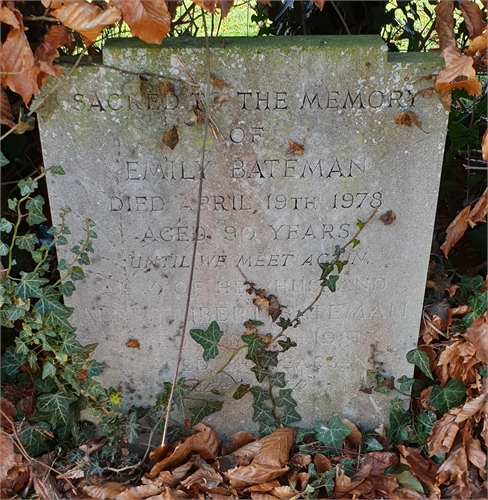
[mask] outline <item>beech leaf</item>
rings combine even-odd
[[[435,28],[439,37],[439,43],[441,51],[450,46],[455,47],[457,44],[454,31],[454,0],[443,0],[437,4],[435,11],[436,15]]]
[[[287,464],[289,457],[289,453],[294,443],[296,431],[293,429],[286,427],[277,430],[265,438],[263,444],[254,458],[251,464],[257,464],[267,466],[283,467]]]
[[[205,460],[214,460],[217,456],[219,452],[221,443],[216,434],[211,428],[199,423],[192,428],[200,432],[193,436],[191,444],[192,450],[200,455]]]
[[[446,231],[447,235],[444,244],[440,247],[447,259],[449,253],[452,248],[461,238],[464,234],[467,229],[470,210],[470,206],[468,205],[459,213],[449,226]]]
[[[458,47],[449,46],[442,51],[442,57],[444,57],[446,65],[445,69],[441,70],[437,76],[435,86],[438,91],[445,94],[456,88],[463,88],[471,95],[477,95],[481,94],[481,83],[476,78],[476,72],[473,66],[474,61],[472,57],[462,54]],[[459,77],[465,77],[466,79],[459,81]]]
[[[462,1],[460,4],[460,8],[464,18],[465,22],[467,28],[469,33],[469,37],[472,39],[482,34],[485,29],[486,31],[486,22],[483,21],[483,14],[479,6],[475,2],[469,1]]]
[[[130,28],[133,35],[150,44],[160,44],[169,32],[171,24],[171,17],[166,4],[165,0],[122,0],[122,11],[124,20]]]

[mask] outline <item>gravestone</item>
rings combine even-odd
[[[160,46],[149,46],[137,41],[111,41],[103,50],[103,65],[78,68],[53,94],[49,108],[41,111],[40,124],[45,166],[62,165],[67,175],[49,178],[49,197],[54,220],[64,204],[72,208],[68,222],[75,239],[82,237],[83,221],[87,216],[96,222],[95,252],[85,281],[76,283],[77,290],[65,303],[75,309],[72,318],[81,342],[99,342],[95,357],[108,365],[99,380],[122,391],[124,405],[153,403],[164,382],[172,379],[181,333],[194,239],[198,240],[188,328],[205,329],[215,320],[225,333],[217,360],[203,361],[201,348],[187,335],[180,376],[199,380],[221,367],[245,331],[244,322],[250,318],[263,321],[260,333],[279,332],[265,311],[259,310],[246,292],[245,280],[277,296],[287,318],[304,309],[319,292],[320,263],[331,259],[337,245],[342,246],[355,234],[357,222],[378,211],[359,237],[360,244],[342,255],[348,260],[333,294],[327,290],[297,328],[286,331],[298,345],[281,356],[278,367],[297,401],[303,428],[337,413],[369,428],[387,420],[390,396],[372,390],[367,371],[373,369],[372,352],[384,376],[412,375],[413,367],[406,362],[406,352],[416,347],[444,146],[447,116],[427,77],[439,70],[439,54],[389,54],[378,37],[349,37],[315,37],[210,39],[209,52],[211,77],[208,81],[204,39],[168,39]],[[244,429],[252,430],[252,396],[247,395],[206,420],[222,434]],[[202,386],[202,390],[230,390],[237,382],[256,383],[243,351],[225,371]],[[205,155],[200,229],[195,232],[205,101],[211,110]],[[421,128],[394,123],[398,116],[421,121]],[[140,342],[140,350],[125,346],[132,338]],[[58,247],[58,256],[70,255],[67,247]],[[386,223],[378,217],[392,210]]]

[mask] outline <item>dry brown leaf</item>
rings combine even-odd
[[[346,472],[338,467],[337,466],[336,473],[334,492],[334,498],[340,498],[342,497],[359,485],[361,481],[354,482],[344,473]]]
[[[282,428],[265,437],[263,444],[252,462],[252,465],[264,465],[269,466],[282,467],[288,463],[290,449],[293,445],[296,433],[295,429],[287,428]]]
[[[280,467],[257,464],[250,464],[252,465],[234,468],[224,473],[231,486],[235,488],[243,488],[255,484],[268,482],[279,477],[288,471],[289,467]]]
[[[469,56],[475,56],[478,52],[483,53],[488,50],[488,33],[483,35],[479,36],[472,40],[469,46],[465,51],[465,54]]]
[[[464,403],[460,411],[456,416],[455,423],[458,424],[466,420],[471,417],[477,413],[482,409],[484,404],[486,401],[486,394],[482,394],[476,398],[471,399]]]
[[[229,449],[229,454],[232,454],[236,450],[250,443],[258,441],[259,440],[247,432],[241,431],[232,435],[232,443]],[[257,448],[256,451],[257,453]]]
[[[300,156],[303,154],[304,150],[304,146],[290,139],[289,140],[289,147],[286,153],[284,154],[287,156]]]
[[[225,88],[232,88],[232,86],[216,76],[216,75],[212,73],[211,76],[211,82],[212,86],[220,89]]]
[[[4,397],[0,397],[0,408],[5,415],[15,421],[16,417],[17,411],[14,404],[10,401]],[[4,418],[2,418],[1,423],[2,427],[6,429],[10,429],[11,427],[10,423]]]
[[[370,473],[372,475],[380,475],[384,473],[387,469],[398,462],[398,459],[394,453],[388,452],[382,452],[378,451],[376,452],[372,452],[365,454],[364,461],[363,459],[362,465],[366,465],[371,464],[372,466]]]
[[[309,465],[312,461],[312,459],[311,455],[305,455],[301,453],[296,453],[290,458],[289,463],[299,468],[305,467]]]
[[[0,483],[4,481],[7,477],[9,470],[16,465],[15,455],[12,439],[6,434],[2,431],[0,431]]]
[[[407,111],[399,113],[395,116],[394,123],[400,125],[411,126],[412,124],[416,126],[421,130],[425,132],[422,128],[422,124],[415,113],[411,111]]]
[[[469,35],[471,39],[475,38],[483,33],[486,28],[486,24],[483,20],[483,15],[481,10],[479,6],[474,2],[470,0],[463,0],[460,5],[460,8],[462,12]]]
[[[282,312],[281,306],[278,299],[275,295],[270,295],[268,296],[269,304],[268,312],[273,322],[274,322],[281,316]]]
[[[105,27],[118,22],[121,18],[121,13],[119,9],[113,6],[109,6],[104,10],[92,3],[82,0],[75,2],[66,4],[54,9],[51,14],[66,26],[81,34],[86,37],[89,41],[94,42],[99,36],[101,32]]]
[[[419,451],[413,448],[403,446],[402,444],[397,446],[401,454],[401,462],[409,466],[413,474],[425,484],[430,494],[435,498],[440,498],[440,491],[436,483],[436,479],[438,467],[437,465],[424,458],[420,455]]]
[[[362,443],[362,435],[357,426],[346,418],[340,417],[341,422],[345,425],[351,429],[351,433],[345,439],[346,443],[351,445],[354,450],[358,450]]]
[[[4,89],[0,86],[0,123],[5,125],[11,128],[15,126],[14,118],[12,114],[11,107]]]
[[[488,129],[484,132],[482,140],[482,157],[485,162],[488,162]]]
[[[469,436],[466,441],[466,451],[468,460],[476,467],[480,470],[484,470],[488,462],[487,459],[487,455],[481,448],[481,444],[479,440]]]
[[[443,0],[437,4],[435,11],[436,15],[435,28],[439,37],[439,43],[441,51],[450,46],[456,47],[457,46],[454,30],[454,0]]]
[[[296,496],[297,492],[294,488],[292,490],[290,486],[280,486],[273,488],[270,492],[270,494],[277,498],[285,500],[289,499],[295,496]]]
[[[222,476],[217,472],[208,464],[205,462],[200,465],[198,470],[188,477],[183,481],[181,481],[181,486],[188,487],[194,484],[201,484],[206,485],[210,487],[217,487],[223,480]]]
[[[28,41],[21,25],[21,29],[11,29],[1,49],[1,80],[3,86],[7,86],[13,91],[21,95],[24,103],[28,104],[33,94],[37,93],[39,89],[36,82],[39,69],[34,62],[34,57]]]
[[[437,485],[443,485],[456,484],[459,489],[460,498],[470,498],[467,473],[468,468],[467,457],[465,447],[466,434],[462,431],[458,435],[452,448],[445,461],[439,466],[437,473]]]
[[[63,67],[59,65],[54,65],[53,60],[59,56],[58,48],[70,44],[71,40],[69,33],[66,27],[62,25],[57,26],[51,26],[48,33],[44,37],[34,53],[34,59],[36,64],[40,70],[37,81],[39,87],[41,89],[48,75],[57,76],[61,73]]]
[[[174,150],[179,141],[179,138],[177,128],[175,124],[170,130],[166,131],[163,133],[162,142],[165,146],[169,147],[172,150]]]
[[[456,418],[456,414],[448,412],[439,420],[435,422],[430,435],[427,440],[429,451],[429,456],[434,456],[437,452],[446,453],[451,449],[455,438],[459,430],[458,426],[455,422]]]
[[[140,342],[136,339],[131,339],[126,343],[126,347],[131,348],[135,348],[140,349]]]
[[[156,44],[160,44],[169,32],[171,25],[171,17],[166,4],[165,0],[122,0],[122,8],[123,18],[130,28],[132,35],[136,36],[147,43]]]
[[[199,431],[197,434],[193,435],[191,446],[193,452],[197,453],[204,459],[215,459],[220,451],[221,443],[216,434],[211,428],[199,423],[193,427],[193,429]]]
[[[437,365],[434,369],[440,381],[442,386],[446,384],[450,378],[455,378],[462,381],[467,386],[475,380],[475,371],[474,367],[478,362],[478,358],[476,358],[476,350],[473,344],[468,341],[460,340],[445,347],[444,351],[438,357],[438,361]]]
[[[250,463],[254,458],[258,452],[262,445],[265,439],[260,439],[262,440],[257,440],[249,443],[233,451],[232,455],[246,460]]]
[[[6,6],[2,6],[0,9],[0,21],[6,24],[15,29],[21,29],[21,24],[15,12],[13,11],[20,12],[16,9],[12,10]]]
[[[332,468],[332,465],[329,459],[323,455],[318,453],[314,458],[314,464],[318,473],[321,474],[325,472],[326,472]]]
[[[475,348],[475,355],[477,359],[486,365],[488,364],[488,310],[477,318],[466,331],[466,336]]]
[[[168,456],[159,462],[156,463],[148,474],[148,478],[153,478],[157,476],[162,470],[166,470],[183,464],[192,450],[192,438],[195,436],[191,436],[176,447],[171,455]]]
[[[83,493],[87,494],[90,498],[94,498],[98,499],[102,498],[107,499],[113,499],[119,494],[127,489],[127,486],[119,482],[108,482],[97,485],[85,486],[83,489]]]
[[[396,220],[396,216],[394,212],[391,210],[389,210],[383,214],[379,217],[379,220],[386,226],[390,225]]]
[[[128,488],[120,493],[115,497],[114,496],[115,500],[132,500],[147,499],[152,496],[156,495],[167,489],[163,486],[158,486],[154,484],[147,484]]]
[[[162,102],[163,102],[167,94],[173,94],[174,90],[173,84],[167,80],[163,80],[159,85],[159,96]]]
[[[440,247],[444,254],[447,259],[449,253],[452,248],[461,238],[464,234],[467,229],[468,225],[468,221],[470,210],[470,206],[468,205],[459,213],[449,226],[446,231],[447,234],[446,239],[442,246]]]
[[[274,488],[280,486],[280,482],[276,480],[260,483],[248,487],[243,491],[248,492],[261,492],[261,493],[270,491]]]
[[[229,11],[233,4],[233,0],[192,0],[194,4],[195,4],[212,13],[214,13],[217,8],[221,10],[221,17],[222,19],[226,17]]]
[[[442,51],[442,57],[444,57],[446,65],[445,69],[441,70],[437,76],[435,86],[438,91],[445,94],[456,88],[464,88],[471,95],[479,95],[481,92],[481,84],[476,78],[476,72],[473,66],[474,61],[472,57],[464,55],[457,47],[449,46]],[[466,76],[467,80],[460,80],[458,79]]]
[[[476,204],[470,212],[468,220],[469,226],[473,227],[479,222],[484,222],[486,218],[488,211],[488,186]]]
[[[321,12],[325,3],[325,0],[313,0],[313,3],[318,7]]]

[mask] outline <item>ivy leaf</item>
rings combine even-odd
[[[259,421],[259,431],[260,435],[264,436],[269,435],[276,431],[277,427],[270,421]]]
[[[356,238],[355,238],[352,240],[353,246],[352,248],[354,248],[360,244],[360,240]]]
[[[4,218],[1,218],[0,221],[0,231],[4,233],[10,233],[13,227],[13,225],[11,222]]]
[[[29,212],[27,217],[26,220],[27,223],[32,226],[38,225],[47,220],[45,216],[40,212],[34,211],[30,211],[32,212]]]
[[[259,405],[265,401],[267,401],[270,399],[269,392],[266,391],[260,387],[256,386],[251,387],[251,392],[254,398],[255,404]]]
[[[8,346],[2,358],[2,367],[7,375],[11,376],[17,374],[20,368],[26,361],[26,355],[16,352],[14,346]]]
[[[72,294],[76,289],[76,288],[72,281],[68,281],[58,286],[58,289],[61,294],[65,296],[71,296]]]
[[[200,422],[208,416],[221,410],[223,406],[223,401],[213,401],[211,402],[206,402],[200,405],[190,408],[191,415],[190,422],[190,427],[192,427]]]
[[[364,223],[360,220],[358,219],[356,223],[356,226],[361,230],[365,229],[364,228]]]
[[[45,422],[38,422],[36,426],[24,426],[22,430],[19,433],[19,438],[28,453],[32,456],[38,456],[48,451],[49,447],[48,443],[50,431],[50,426]]]
[[[394,477],[397,481],[400,486],[411,489],[421,494],[425,493],[423,488],[419,480],[415,477],[410,469],[407,465],[403,464],[396,464],[386,470],[384,475],[388,477]]]
[[[292,341],[288,336],[286,339],[287,340],[278,340],[278,343],[282,349],[282,352],[284,352],[288,350],[293,347],[295,347],[297,346],[296,342]]]
[[[248,346],[248,352],[245,358],[253,360],[256,359],[256,356],[259,352],[267,347],[267,344],[258,337],[252,334],[247,335],[242,335],[241,338]]]
[[[39,288],[48,282],[48,280],[44,278],[41,278],[37,272],[31,272],[29,273],[21,272],[21,280],[19,284],[15,287],[15,294],[19,296],[23,301],[30,297],[41,298],[43,291]]]
[[[56,375],[56,367],[49,361],[45,361],[43,366],[42,373],[42,379]]]
[[[334,267],[334,265],[328,262],[323,262],[325,263],[320,263],[319,265],[322,270],[322,272],[320,278],[322,280],[326,279],[331,272],[333,271]]]
[[[39,241],[36,235],[34,234],[25,234],[27,235],[20,236],[16,238],[15,242],[19,249],[26,250],[32,253],[35,249],[35,245],[39,243]]]
[[[240,384],[235,391],[233,395],[233,399],[237,400],[241,399],[244,395],[251,391],[251,385],[249,384]]]
[[[80,265],[88,265],[90,264],[90,260],[87,253],[85,252],[81,252],[77,260]]]
[[[189,391],[189,387],[185,383],[186,379],[182,376],[177,382],[174,389],[173,400],[181,415],[184,415],[184,398],[188,391]]]
[[[348,261],[347,260],[341,261],[338,260],[335,264],[337,268],[337,272],[340,274],[343,269],[348,263]]]
[[[58,175],[65,175],[65,172],[63,168],[59,165],[54,165],[56,166],[53,166],[49,169],[51,173]]]
[[[340,276],[336,275],[330,275],[329,279],[325,279],[319,284],[323,287],[328,287],[331,292],[335,292],[336,290],[336,284]]]
[[[428,355],[424,352],[418,349],[413,349],[407,353],[406,358],[409,363],[413,364],[419,368],[423,373],[433,380],[433,376],[430,369]]]
[[[61,336],[63,340],[57,354],[63,355],[64,354],[68,356],[75,354],[82,353],[83,351],[83,347],[77,338],[76,334],[72,332],[62,332]]]
[[[296,407],[297,403],[295,399],[291,396],[292,390],[293,389],[281,389],[275,399],[276,404],[280,407]]]
[[[70,416],[69,405],[76,399],[59,392],[56,393],[40,395],[37,400],[37,406],[39,410],[51,416],[51,423],[54,428],[60,422],[65,425],[69,425],[71,419]]]
[[[269,373],[267,369],[265,369],[258,365],[257,365],[250,369],[255,375],[258,382],[261,383],[263,382],[265,378]]]
[[[378,451],[383,450],[383,446],[379,443],[377,439],[371,436],[369,436],[364,439],[363,443],[364,447],[364,451],[367,452]]]
[[[10,162],[0,150],[0,167],[2,167],[10,163]]]
[[[83,386],[84,390],[95,398],[99,398],[98,397],[106,394],[106,390],[105,389],[101,384],[101,383],[92,379],[88,379]]]
[[[444,388],[437,385],[433,386],[428,400],[429,405],[435,407],[442,415],[450,409],[463,403],[466,393],[466,388],[458,379],[450,379]]]
[[[322,442],[326,446],[336,448],[336,450],[330,450],[335,454],[342,448],[344,440],[352,431],[347,425],[343,424],[338,416],[333,416],[328,423],[324,421],[319,420],[316,424],[315,428],[317,439]]]
[[[392,439],[395,443],[406,440],[408,438],[408,434],[405,427],[410,424],[410,417],[409,412],[403,409],[401,400],[398,397],[391,401],[392,406],[389,413],[389,427],[387,437],[388,439]]]
[[[417,442],[421,445],[425,452],[429,451],[428,450],[427,440],[431,434],[434,424],[437,420],[437,417],[434,411],[428,409],[428,411],[421,413],[416,416],[414,426],[417,437]]]
[[[408,392],[411,388],[415,380],[414,378],[410,378],[403,375],[402,377],[398,378],[397,382],[400,384],[400,390],[403,392]]]
[[[218,349],[217,344],[222,336],[224,331],[221,331],[217,322],[213,321],[209,326],[206,331],[198,329],[194,329],[190,330],[190,335],[198,344],[202,346],[204,350],[203,355],[203,359],[207,361],[216,357],[219,353]]]
[[[281,424],[286,426],[291,424],[294,423],[301,421],[301,418],[300,414],[296,411],[295,407],[290,406],[286,406],[284,409],[284,414],[282,418],[280,420]]]
[[[36,189],[38,185],[36,181],[34,181],[30,176],[27,180],[23,180],[19,181],[17,185],[20,190],[22,196],[25,196],[31,193]]]
[[[91,360],[87,361],[86,366],[88,372],[88,376],[90,377],[94,377],[100,375],[100,373],[108,366],[104,363],[100,363],[95,360]]]
[[[278,364],[278,357],[279,351],[270,351],[266,350],[263,357],[264,366],[268,367],[271,366],[277,366]]]
[[[34,305],[34,310],[40,314],[43,315],[50,311],[59,314],[65,314],[69,310],[59,302],[60,294],[58,291],[51,286],[46,286],[42,291],[40,296],[40,300]]]
[[[0,242],[0,256],[3,256],[8,255],[9,251],[9,247],[5,244],[6,243]]]
[[[285,376],[285,372],[277,372],[275,373],[274,373],[269,376],[270,384],[273,386],[283,388],[286,386]]]
[[[86,277],[82,268],[78,266],[73,266],[71,270],[71,275],[70,273],[71,280],[76,281],[78,280],[82,280]]]
[[[269,422],[273,422],[273,417],[271,408],[266,405],[262,404],[258,404],[254,403],[252,406],[254,411],[252,419],[255,422],[262,422],[260,421]]]
[[[7,200],[8,208],[13,211],[15,211],[16,210],[18,201],[17,198],[10,198]]]
[[[44,203],[45,205],[45,201],[44,199],[41,195],[37,195],[36,197],[28,199],[26,203],[26,208],[30,213],[30,211],[40,213],[42,214],[43,208]]]

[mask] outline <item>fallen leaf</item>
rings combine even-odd
[[[305,455],[301,453],[296,453],[290,458],[289,463],[299,468],[305,467],[309,465],[312,461],[312,459],[311,455]]]
[[[233,451],[232,455],[246,460],[250,463],[254,457],[255,457],[262,445],[264,441],[264,439],[260,440],[256,440],[245,445]]]
[[[258,465],[264,465],[269,466],[282,467],[287,464],[290,450],[294,442],[296,431],[290,428],[282,428],[265,437],[263,444],[254,458],[251,464]]]
[[[278,298],[274,295],[269,295],[268,297],[269,303],[268,312],[274,323],[281,315],[282,311]]]
[[[484,314],[479,316],[469,327],[466,332],[466,336],[470,342],[475,346],[475,357],[480,361],[486,365],[488,365],[488,310]]]
[[[411,111],[402,112],[397,114],[394,120],[395,124],[400,125],[410,126],[413,124],[421,130],[425,132],[422,128],[422,124],[415,113]]]
[[[174,90],[173,84],[167,80],[163,80],[159,85],[159,96],[161,101],[164,101],[165,97],[169,94],[173,94]]]
[[[443,0],[436,5],[435,10],[436,15],[435,24],[435,28],[439,37],[439,43],[441,51],[450,46],[456,47],[457,45],[454,30],[454,0]]]
[[[344,470],[337,466],[336,471],[334,494],[334,498],[340,498],[348,493],[356,487],[362,482],[360,481],[353,482],[346,474]]]
[[[332,465],[329,459],[323,455],[319,453],[318,452],[314,458],[314,464],[318,473],[321,474],[325,472],[326,472],[332,468]]]
[[[460,411],[456,416],[455,423],[458,424],[466,420],[474,415],[480,411],[486,401],[486,394],[482,394],[475,398],[471,399],[464,403]]]
[[[6,434],[2,431],[0,431],[0,483],[4,481],[7,477],[9,470],[16,465],[15,455],[12,439]]]
[[[447,234],[446,239],[442,246],[440,247],[444,254],[447,259],[449,253],[452,248],[461,238],[464,234],[467,229],[468,225],[468,221],[470,210],[470,206],[468,205],[458,214],[448,227],[446,231]]]
[[[296,496],[297,492],[294,488],[293,490],[290,486],[279,486],[270,490],[270,494],[274,496],[273,497],[285,500],[289,499],[295,496]]]
[[[468,224],[473,227],[479,222],[484,222],[486,218],[488,211],[488,186],[476,204],[470,212],[468,220]]]
[[[212,86],[220,89],[225,88],[232,88],[232,86],[227,83],[223,80],[219,78],[212,73],[211,76],[211,82]]]
[[[475,56],[479,52],[484,52],[488,50],[488,33],[477,37],[472,40],[469,46],[465,51],[465,54],[469,56]]]
[[[51,14],[66,26],[83,35],[93,43],[98,38],[101,32],[105,27],[118,22],[121,18],[121,14],[120,10],[113,6],[109,6],[104,10],[93,3],[82,1],[78,1],[73,3],[68,3],[59,7],[54,9]]]
[[[365,454],[364,459],[361,465],[366,465],[370,464],[372,465],[370,473],[372,475],[380,475],[384,473],[387,469],[398,462],[398,459],[394,453],[388,452],[382,452],[378,451],[376,452],[372,452]]]
[[[321,12],[325,3],[325,0],[313,0],[313,3],[318,7]]]
[[[16,9],[12,9],[6,6],[2,6],[0,9],[0,22],[8,25],[13,28],[18,30],[23,27],[20,22],[17,13],[21,13]]]
[[[231,454],[236,450],[250,443],[258,441],[259,440],[247,432],[241,431],[232,435],[232,443],[229,449],[229,454]],[[258,448],[259,450],[260,444]]]
[[[390,225],[396,220],[396,216],[392,210],[389,210],[383,214],[379,217],[379,220],[386,226]]]
[[[459,487],[460,498],[470,498],[467,474],[468,465],[465,447],[465,436],[463,432],[459,433],[451,450],[446,459],[439,467],[437,473],[437,485],[450,484],[454,483]]]
[[[476,467],[481,471],[485,470],[485,468],[488,462],[486,453],[481,450],[481,444],[479,440],[469,436],[466,442],[466,452],[468,460]]]
[[[215,459],[219,452],[221,443],[216,434],[211,428],[199,423],[192,428],[200,432],[192,436],[192,444],[191,442],[192,451],[199,454],[204,459]]]
[[[171,25],[171,17],[166,4],[165,0],[122,0],[122,12],[124,21],[130,27],[132,35],[136,36],[147,43],[154,44],[160,44],[169,32]]]
[[[163,135],[162,140],[163,144],[167,146],[172,150],[174,150],[179,141],[179,138],[177,129],[176,125],[169,130],[164,132]]]
[[[217,472],[209,465],[205,462],[200,464],[199,469],[184,480],[180,484],[185,487],[188,487],[196,483],[199,484],[203,484],[212,487],[216,487],[223,481],[223,477]]]
[[[0,87],[0,123],[5,125],[11,128],[15,126],[14,118],[12,114],[11,107],[7,96],[3,88]]]
[[[6,416],[10,418],[15,422],[16,418],[17,411],[14,404],[10,401],[4,397],[0,397],[0,409]],[[1,422],[2,427],[6,428],[10,428],[10,423],[3,418]]]
[[[459,426],[455,422],[457,415],[450,411],[442,416],[443,417],[435,422],[430,435],[427,440],[427,443],[430,457],[434,456],[437,452],[446,453],[451,449],[455,438],[459,430]]]
[[[153,478],[157,476],[161,471],[173,468],[183,464],[192,450],[192,440],[193,436],[190,437],[181,443],[182,444],[177,445],[172,454],[166,457],[162,460],[154,465],[150,472],[148,473],[148,477]]]
[[[362,435],[357,426],[346,418],[340,417],[341,422],[351,429],[351,433],[345,438],[345,443],[351,445],[352,449],[358,451],[362,443]]]
[[[222,93],[217,93],[213,98],[213,102],[216,104],[222,104],[222,103],[230,101],[230,99],[231,99],[229,95]]]
[[[285,154],[287,156],[300,156],[303,154],[304,150],[304,146],[290,139],[289,140],[289,148]]]
[[[483,20],[483,14],[479,6],[474,1],[465,1],[460,2],[460,8],[463,15],[466,26],[468,30],[469,36],[472,39],[477,37],[483,33],[487,28],[486,24]]]
[[[128,488],[120,493],[115,497],[114,496],[115,500],[132,500],[147,499],[151,497],[160,493],[166,489],[164,486],[158,486],[154,484],[147,484]]]
[[[410,447],[406,447],[402,445],[397,446],[401,454],[401,462],[409,466],[413,474],[425,484],[430,494],[435,498],[440,498],[440,490],[436,481],[438,466],[421,456],[418,450]]]
[[[126,343],[126,347],[131,348],[135,348],[140,349],[140,343],[139,341],[135,339],[131,339]]]
[[[446,65],[445,69],[441,70],[437,76],[435,86],[438,91],[445,94],[456,88],[464,88],[471,95],[479,95],[481,92],[481,84],[476,78],[476,72],[472,65],[474,61],[472,57],[464,55],[457,47],[449,46],[442,51],[442,57],[444,57]],[[468,80],[458,80],[463,77]]]
[[[231,469],[224,474],[232,487],[237,488],[242,488],[256,484],[270,481],[279,477],[288,471],[289,467],[280,467],[268,465],[262,465],[257,463],[253,463],[248,466],[243,466]]]

